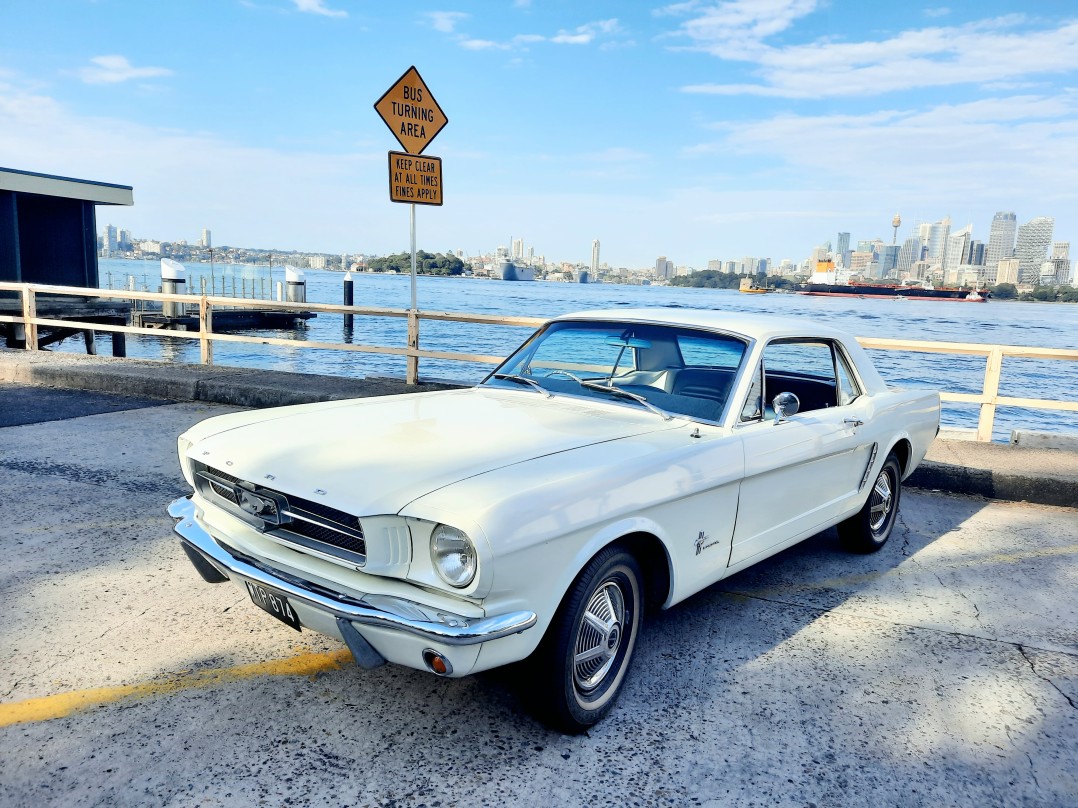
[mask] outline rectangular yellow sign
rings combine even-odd
[[[442,186],[442,158],[390,151],[388,155],[389,165],[389,185],[391,201],[416,204],[443,205]]]

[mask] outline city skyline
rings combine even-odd
[[[886,244],[882,238],[852,239],[857,249],[850,249],[851,235],[850,231],[838,231],[835,243],[828,238],[802,256],[777,258],[767,255],[735,259],[709,258],[705,268],[728,272],[731,264],[739,265],[744,272],[764,271],[789,274],[794,270],[810,272],[814,261],[830,255],[847,268],[862,272],[869,262],[864,250],[874,253],[872,261],[879,261],[877,277],[922,277],[926,269],[938,264],[944,275],[974,266],[989,268],[980,273],[980,282],[995,283],[995,269],[1001,259],[1013,259],[1019,262],[1015,269],[1022,285],[1036,285],[1041,266],[1048,261],[1063,261],[1066,268],[1057,269],[1058,283],[1071,283],[1078,274],[1078,266],[1069,261],[1069,240],[1057,238],[1054,233],[1054,217],[1037,216],[1017,227],[1018,216],[1014,211],[997,211],[993,216],[987,241],[972,238],[977,231],[972,222],[952,232],[950,215],[937,221],[910,223],[906,229],[911,235],[898,244],[902,218],[896,214],[889,223],[894,231],[891,244]],[[508,242],[470,253],[452,246],[432,251],[475,257],[500,255],[524,263],[547,263],[547,259],[522,237],[510,236]],[[550,264],[571,264],[596,270],[599,266],[617,268],[599,259],[600,240],[592,239],[590,261],[552,258]],[[654,262],[655,275],[669,278],[678,270],[701,271],[704,267],[689,266],[670,260],[664,255]],[[101,229],[102,246],[111,251],[116,249],[117,233],[126,233],[128,243],[132,240],[131,234],[110,224]],[[290,252],[282,248],[244,245],[223,245],[222,249],[230,247],[265,252]],[[211,229],[203,227],[195,246],[209,247]],[[135,238],[136,242],[191,244],[188,240],[147,239]],[[390,254],[358,249],[344,252],[365,257]],[[321,250],[290,250],[313,255],[334,255],[338,253]],[[646,269],[651,262],[619,267],[634,270]],[[914,262],[923,264],[919,272],[910,274]]]
[[[890,218],[897,209],[908,222],[937,220],[941,210],[963,225],[971,221],[986,243],[990,218],[999,209],[1053,216],[1058,238],[1078,235],[1078,98],[1071,90],[1078,67],[1078,12],[1070,2],[964,2],[899,6],[839,0],[787,0],[626,4],[603,0],[568,5],[518,1],[478,7],[421,1],[401,7],[342,0],[240,0],[191,9],[181,4],[138,4],[131,0],[41,1],[7,8],[0,34],[0,153],[11,168],[132,185],[136,205],[113,215],[113,224],[133,232],[195,236],[208,225],[218,241],[302,250],[396,252],[408,245],[408,208],[388,200],[386,154],[397,145],[372,105],[413,62],[450,120],[426,152],[444,160],[444,206],[417,211],[419,241],[475,253],[501,243],[494,233],[522,233],[548,257],[588,264],[590,242],[598,239],[611,266],[647,266],[658,254],[700,269],[714,256],[762,253],[794,259],[841,228],[858,238],[891,240]]]

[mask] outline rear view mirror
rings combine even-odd
[[[781,423],[798,412],[800,404],[798,397],[794,394],[789,392],[784,392],[777,395],[773,400],[772,404],[775,415],[775,423]]]
[[[606,344],[615,347],[623,348],[648,349],[652,347],[651,341],[637,338],[625,338],[610,336],[605,339]]]

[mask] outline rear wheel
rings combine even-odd
[[[901,492],[901,472],[897,457],[893,452],[887,458],[876,477],[864,507],[855,515],[839,524],[838,531],[843,545],[852,552],[865,553],[875,552],[883,547],[893,530],[897,517]]]
[[[623,684],[638,634],[643,603],[640,569],[635,557],[617,546],[604,549],[581,572],[567,594],[539,649],[536,706],[541,720],[566,732],[578,733],[592,726],[610,711]]]

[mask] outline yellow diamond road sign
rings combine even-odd
[[[418,156],[449,121],[422,79],[416,68],[412,65],[374,105],[375,109],[393,133],[405,151]]]

